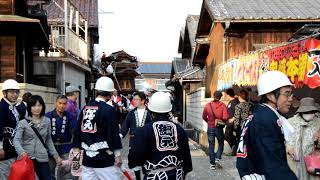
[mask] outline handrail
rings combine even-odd
[[[65,49],[65,42],[64,44],[65,38],[65,33],[68,33],[68,49],[67,51],[71,53],[80,59],[84,60],[85,63],[89,62],[88,61],[88,44],[81,36],[76,34],[72,29],[68,28],[66,32],[64,32],[64,28],[59,26],[60,27],[54,28],[52,29],[51,40],[51,44],[55,47],[57,47]]]

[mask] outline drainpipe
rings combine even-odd
[[[227,38],[226,32],[230,26],[230,21],[226,21],[225,23],[225,27],[223,39],[223,64],[226,62],[227,50],[226,46]]]
[[[184,128],[185,126],[186,116],[185,105],[186,107],[185,98],[185,91],[183,87],[183,78],[182,76],[179,80],[179,84],[181,85],[182,91],[182,114],[183,112],[182,120],[182,124]]]
[[[182,85],[183,95],[182,93],[183,99],[183,110],[182,108],[183,114],[183,128],[186,128],[186,119],[187,121],[186,116],[187,116],[186,109],[187,111],[186,102],[186,92],[183,86]]]

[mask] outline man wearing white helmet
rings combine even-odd
[[[143,166],[144,180],[156,180],[160,179],[177,180],[182,180],[188,172],[192,171],[192,164],[189,146],[188,142],[188,138],[183,128],[177,124],[169,120],[169,116],[168,114],[172,109],[171,101],[169,96],[162,92],[157,92],[151,96],[148,106],[149,110],[152,112],[153,122],[147,124],[141,128],[135,130],[131,145],[129,152],[128,159],[129,163],[128,164],[130,168],[138,166]]]
[[[2,89],[3,97],[0,103],[0,179],[7,179],[9,174],[11,165],[16,157],[16,152],[13,146],[12,141],[15,134],[15,130],[20,116],[18,111],[16,107],[17,100],[19,96],[20,90],[18,82],[12,79],[7,79],[9,80],[4,81],[2,85]]]
[[[120,167],[122,163],[120,152],[122,148],[121,140],[119,134],[119,128],[118,123],[116,120],[114,107],[112,105],[111,96],[114,89],[114,83],[109,77],[100,77],[96,83],[95,88],[97,95],[96,99],[90,102],[82,109],[74,135],[74,140],[73,144],[75,152],[79,152],[81,148],[84,150],[82,176],[82,179],[120,180],[118,167]]]
[[[286,75],[279,71],[269,71],[264,73],[259,77],[257,85],[258,90],[258,94],[261,98],[261,103],[253,108],[253,115],[249,116],[243,127],[237,152],[237,168],[242,179],[245,180],[254,178],[255,179],[279,180],[283,179],[290,180],[296,180],[297,178],[288,166],[286,157],[285,140],[290,134],[290,126],[285,118],[280,114],[284,114],[288,112],[292,102],[292,84]]]

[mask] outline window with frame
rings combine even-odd
[[[122,89],[132,89],[132,87],[131,80],[121,80],[121,83],[120,84]]]

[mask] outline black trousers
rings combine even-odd
[[[234,129],[234,124],[232,123],[227,123],[227,125],[225,131],[225,139],[228,143],[230,146],[231,149],[234,146],[236,146],[237,140],[236,141],[236,136],[233,135]]]
[[[37,160],[33,159],[32,162],[33,160],[34,168],[35,172],[39,179],[40,180],[51,180],[51,177],[49,163],[47,162],[38,162]]]

